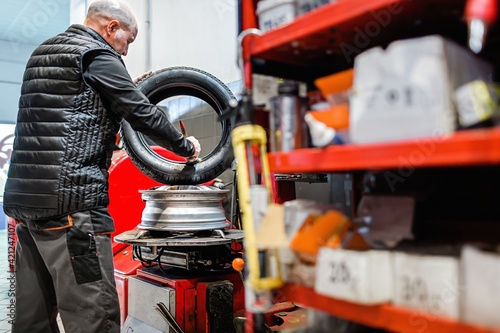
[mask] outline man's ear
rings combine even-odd
[[[116,20],[112,20],[110,21],[109,21],[107,26],[106,27],[106,31],[108,35],[112,35],[114,33],[119,30],[119,22]]]

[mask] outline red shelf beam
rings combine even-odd
[[[269,153],[269,164],[272,173],[306,173],[329,172],[341,172],[355,170],[402,169],[432,167],[447,167],[500,165],[500,128],[484,129],[461,131],[446,137],[425,138],[385,143],[378,143],[358,145],[354,144],[331,146],[321,149],[314,148],[308,149],[301,149],[285,153]]]
[[[295,18],[293,22],[268,32],[256,38],[249,44],[251,56],[302,66],[315,64],[319,61],[329,61],[333,55],[342,56],[351,64],[354,56],[367,47],[399,38],[402,32],[414,28],[413,23],[417,20],[432,17],[443,25],[443,20],[460,20],[463,10],[464,0],[422,0],[418,1],[398,0],[338,0]],[[450,13],[454,13],[450,18]]]
[[[453,320],[437,317],[431,314],[426,314],[416,310],[404,309],[391,305],[387,304],[371,306],[361,305],[334,299],[326,296],[319,295],[311,288],[298,285],[288,284],[283,289],[286,298],[298,305],[309,307],[331,314],[331,315],[372,327],[376,327],[381,328],[395,332],[410,333],[422,332],[427,333],[500,333],[500,330],[495,330],[467,325]]]
[[[404,0],[373,0],[369,1],[361,0],[356,0],[342,1],[327,4],[311,13],[297,17],[292,23],[283,26],[276,30],[270,31],[263,35],[252,46],[252,53],[257,54],[264,51],[274,49],[286,42],[306,38],[318,32],[329,28],[343,22],[351,21],[371,11],[390,6],[395,6],[399,3],[408,2]]]

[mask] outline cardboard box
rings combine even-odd
[[[369,305],[389,302],[393,297],[392,253],[388,251],[368,250],[370,251],[359,251],[325,248],[321,248],[318,254],[315,287],[317,293],[357,303]]]
[[[356,57],[354,68],[354,89],[350,105],[350,140],[355,143],[363,143],[389,141],[422,137],[442,136],[453,132],[456,128],[457,119],[453,100],[455,89],[463,84],[480,79],[487,81],[491,78],[492,66],[481,59],[465,48],[440,36],[427,36],[418,38],[396,41],[390,44],[385,50],[379,47],[367,50]]]

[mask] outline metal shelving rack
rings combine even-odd
[[[448,333],[498,333],[498,330],[493,330],[472,326],[449,319],[443,318],[409,309],[404,309],[390,304],[386,304],[371,306],[367,306],[334,299],[329,297],[318,294],[311,288],[295,285],[286,285],[283,289],[287,297],[294,302],[302,305],[306,307],[311,307],[341,318],[369,326],[381,328],[395,332],[425,332]]]
[[[496,128],[461,131],[447,137],[437,138],[425,138],[417,140],[407,140],[394,142],[357,145],[345,145],[331,146],[324,149],[302,149],[287,153],[275,153],[269,154],[270,168],[276,173],[311,172],[330,172],[352,170],[378,170],[396,168],[401,166],[401,156],[405,158],[412,167],[446,167],[500,165],[500,129]]]
[[[244,46],[245,72],[249,81],[252,73],[256,73],[306,81],[310,83],[316,78],[352,67],[353,56],[375,45],[385,46],[395,39],[421,36],[431,34],[439,34],[466,46],[467,29],[463,17],[465,1],[457,0],[422,0],[418,1],[400,0],[339,0],[296,18],[294,22],[256,37],[249,38]],[[271,173],[349,172],[353,171],[394,169],[400,167],[400,156],[411,157],[422,145],[433,146],[418,163],[414,163],[412,167],[425,169],[483,167],[500,167],[500,128],[464,130],[442,138],[427,138],[394,142],[357,145],[352,144],[323,148],[300,149],[292,152],[268,154]],[[389,304],[366,306],[335,299],[315,293],[312,288],[288,283],[282,290],[288,299],[304,306],[314,308],[344,319],[370,326],[400,332],[420,332],[452,333],[459,332],[476,333],[499,332],[421,313]],[[257,0],[242,0],[242,30],[257,27],[255,12]],[[486,46],[483,57],[495,63],[495,48]],[[361,45],[353,31],[363,31],[369,38]]]

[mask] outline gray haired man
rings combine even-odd
[[[192,161],[199,157],[200,143],[193,137],[186,138],[174,128],[165,115],[138,90],[129,75],[121,58],[127,54],[129,45],[135,40],[138,30],[136,19],[126,4],[113,0],[97,0],[90,5],[84,25],[72,25],[64,32],[49,39],[36,48],[29,60],[24,74],[12,156],[4,196],[4,212],[17,221],[18,243],[16,253],[16,317],[12,329],[12,333],[36,333],[59,332],[56,319],[59,312],[66,333],[116,333],[120,331],[120,311],[115,283],[110,234],[114,231],[114,223],[108,212],[108,171],[121,119],[128,121],[135,130],[140,131],[160,145]]]

